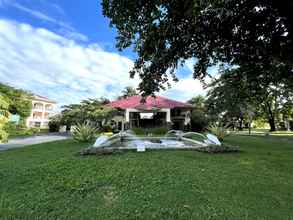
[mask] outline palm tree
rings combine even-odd
[[[129,97],[133,96],[138,95],[138,94],[135,88],[134,88],[130,86],[126,87],[125,88],[122,92],[122,95],[118,97],[119,100],[124,99],[128,97]]]

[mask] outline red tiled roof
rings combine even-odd
[[[159,96],[156,96],[156,98],[150,96],[146,98],[146,102],[145,103],[141,103],[141,96],[132,96],[125,99],[114,101],[106,105],[115,108],[125,109],[130,108],[138,109],[143,110],[148,110],[166,108],[192,108],[192,105],[185,103],[173,100]]]

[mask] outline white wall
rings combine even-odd
[[[27,127],[36,127],[35,125],[36,123],[40,123],[40,128],[44,128],[44,129],[48,128],[49,118],[50,117],[54,115],[54,110],[56,106],[56,104],[42,101],[37,100],[33,100],[32,103],[32,108],[31,115],[27,118],[26,123]],[[35,104],[39,104],[43,107],[39,108],[35,108]],[[53,108],[50,110],[46,109],[46,105],[49,105]],[[34,117],[34,113],[38,114],[39,116],[38,118]],[[48,118],[46,118],[46,116],[48,113]]]

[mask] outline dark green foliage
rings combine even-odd
[[[135,62],[133,70],[129,73],[133,77],[137,73],[142,80],[138,88],[145,95],[150,95],[164,87],[170,75],[176,80],[175,71],[178,66],[183,65],[186,59],[197,58],[194,68],[194,77],[201,79],[207,75],[207,68],[218,63],[228,64],[227,69],[236,66],[259,69],[252,74],[242,73],[253,80],[254,78],[259,79],[265,76],[266,80],[274,82],[280,79],[284,80],[293,81],[292,71],[293,65],[292,59],[293,55],[293,4],[292,0],[276,1],[260,0],[256,1],[248,0],[209,0],[205,1],[199,0],[179,0],[169,1],[155,0],[151,1],[145,0],[127,0],[123,1],[117,0],[103,0],[103,14],[109,18],[111,23],[118,31],[117,42],[117,48],[122,50],[131,46],[137,53],[138,57]],[[282,71],[268,71],[278,69]]]
[[[94,156],[84,157],[75,154],[90,144],[76,143],[70,140],[49,143],[18,149],[0,152],[0,219],[105,219],[109,220],[116,219],[229,219],[268,219],[281,220],[293,218],[293,204],[292,147],[293,139],[289,137],[264,137],[230,136],[227,140],[230,145],[239,146],[243,153],[219,154],[212,155],[193,151],[151,151],[143,153],[131,152],[98,157]]]
[[[56,114],[58,115],[53,115],[55,116],[51,117],[48,125],[49,127],[49,131],[52,132],[59,132],[60,127],[62,124],[62,115],[60,114]]]
[[[242,123],[245,118],[247,122],[250,114],[252,114],[256,118],[265,118],[271,127],[271,131],[276,131],[276,122],[278,115],[283,112],[283,115],[290,117],[289,113],[293,108],[293,87],[288,85],[285,81],[280,79],[274,82],[267,80],[268,76],[263,75],[257,79],[254,77],[248,79],[247,74],[251,75],[255,74],[256,69],[236,68],[238,69],[228,70],[224,71],[219,79],[215,80],[209,85],[210,89],[208,93],[207,106],[210,115],[214,115],[221,116],[221,120],[227,119],[233,125],[233,120],[237,120]]]
[[[208,117],[207,117],[205,112],[200,109],[196,109],[192,111],[191,118],[191,130],[194,131],[201,132],[199,131],[204,131],[207,127],[209,123]]]
[[[204,147],[197,149],[198,151],[208,153],[214,154],[221,153],[234,153],[239,152],[239,148],[238,147],[226,144],[221,144],[223,145],[210,145],[206,147]]]
[[[78,123],[83,123],[89,121],[97,125],[101,125],[107,123],[108,120],[111,119],[116,112],[116,110],[110,107],[105,106],[109,101],[103,98],[100,99],[92,99],[84,100],[79,104],[73,104],[65,106],[63,106],[63,110],[62,110],[60,118],[60,122],[61,124],[69,126],[74,125]]]
[[[194,108],[192,111],[191,118],[191,130],[194,131],[200,132],[205,130],[207,127],[209,123],[210,119],[208,118],[207,111],[205,104],[205,97],[204,97],[200,95],[193,97],[192,99],[187,102],[191,104],[195,107]]]
[[[131,129],[136,133],[134,134],[141,135],[153,135],[162,136],[166,134],[168,130],[168,128],[166,127],[156,127],[152,128],[135,128]]]
[[[14,88],[4,84],[0,83],[0,94],[6,97],[8,101],[9,105],[9,112],[13,114],[17,114],[21,117],[21,121],[22,121],[29,116],[30,116],[32,107],[32,100],[31,102],[32,96],[33,95],[26,91],[19,89]]]
[[[105,125],[103,125],[100,130],[102,131],[100,132],[112,132],[113,130],[111,125],[107,124]]]
[[[13,122],[9,122],[5,125],[4,130],[9,134],[9,138],[20,137],[26,136],[30,136],[41,132],[41,130],[38,128],[27,128],[25,125],[21,124],[16,124]],[[44,132],[46,132],[47,131],[42,131]]]

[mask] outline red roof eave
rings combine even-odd
[[[173,100],[163,97],[160,96],[152,97],[151,96],[147,97],[145,103],[141,103],[141,96],[132,96],[125,99],[114,101],[107,104],[107,106],[109,106],[115,108],[126,109],[130,108],[139,109],[144,109],[148,110],[166,108],[171,108],[169,109],[178,108],[192,108],[194,107],[190,104],[185,103]]]

